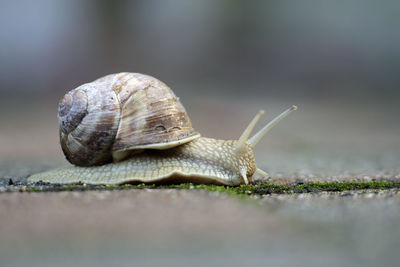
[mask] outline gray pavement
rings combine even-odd
[[[49,193],[0,193],[0,216],[2,222],[0,228],[0,266],[107,266],[111,265],[126,266],[266,266],[398,266],[398,251],[400,244],[400,232],[398,228],[400,197],[399,190],[280,195],[267,195],[245,201],[226,196],[222,194],[197,191],[163,189],[148,190],[71,192]]]

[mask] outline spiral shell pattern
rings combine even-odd
[[[193,140],[201,136],[193,128],[190,120],[183,106],[170,88],[157,79],[147,75],[136,73],[119,73],[105,76],[90,83],[84,84],[69,92],[61,99],[58,109],[58,117],[60,129],[60,140],[63,151],[69,161],[77,166],[89,166],[106,164],[112,161],[116,155],[121,152],[147,148],[156,149],[167,149]]]

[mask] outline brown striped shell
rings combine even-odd
[[[182,104],[169,87],[154,77],[137,73],[119,73],[105,76],[90,83],[84,84],[66,94],[59,103],[58,110],[58,117],[60,129],[60,140],[63,151],[67,159],[72,163],[79,166],[85,166],[100,165],[120,160],[135,151],[142,149],[167,149],[196,139],[201,136],[193,128],[190,120]]]

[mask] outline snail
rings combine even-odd
[[[28,181],[35,182],[64,183],[108,184],[178,182],[210,183],[224,185],[233,185],[248,184],[256,172],[266,176],[267,173],[257,168],[253,150],[256,145],[261,139],[275,124],[298,107],[293,106],[275,118],[256,134],[250,137],[252,131],[264,111],[259,111],[238,140],[219,140],[203,137],[193,129],[191,122],[182,104],[169,87],[154,77],[137,73],[119,73],[105,76],[90,83],[84,84],[70,91],[59,101],[58,116],[61,147],[66,157],[74,166],[51,170],[28,177]]]

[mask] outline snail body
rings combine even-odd
[[[154,150],[147,150],[143,152],[119,162],[112,163],[99,166],[87,167],[74,166],[50,171],[29,177],[31,181],[45,181],[55,183],[75,183],[98,184],[108,184],[174,182],[181,182],[188,181],[196,183],[206,183],[230,185],[237,185],[244,182],[243,177],[252,177],[256,169],[256,165],[253,153],[250,149],[240,155],[236,155],[232,150],[234,146],[235,141],[216,140],[211,138],[202,137],[193,141],[174,148],[160,151]]]
[[[183,106],[170,88],[160,81],[150,76],[136,73],[120,73],[106,76],[91,83],[85,84],[67,93],[59,103],[60,142],[65,156],[74,166],[52,170],[30,176],[28,180],[34,182],[104,184],[190,182],[229,185],[248,184],[256,172],[266,175],[263,171],[257,168],[253,152],[253,148],[276,123],[296,108],[295,106],[285,111],[268,124],[255,135],[249,139],[252,130],[264,111],[260,111],[251,122],[238,140],[219,140],[203,137],[193,129],[189,118]]]

